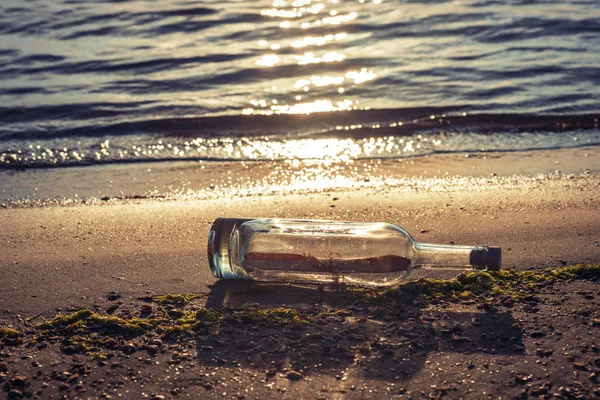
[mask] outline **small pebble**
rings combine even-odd
[[[152,311],[152,306],[148,304],[143,304],[140,308],[141,313],[144,314],[151,313]]]
[[[21,399],[23,398],[23,394],[20,390],[16,389],[13,389],[9,391],[8,396],[7,398],[10,400],[14,400]]]
[[[291,370],[293,371],[289,371],[286,375],[287,378],[291,380],[299,380],[303,379],[303,374],[299,372],[295,371]]]
[[[122,297],[122,296],[119,292],[115,291],[110,291],[112,292],[109,292],[107,296],[106,295],[107,300],[111,301],[115,301]]]
[[[580,369],[585,369],[586,367],[586,363],[583,361],[575,361],[571,363],[575,368]]]

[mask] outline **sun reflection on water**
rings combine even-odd
[[[329,34],[322,36],[306,36],[299,40],[296,40],[291,43],[292,48],[301,48],[309,46],[322,46],[328,43],[335,41],[340,41],[345,39],[348,37],[347,33],[341,32],[334,34]]]
[[[351,12],[351,13],[344,15],[338,15],[330,17],[323,18],[322,21],[323,24],[337,25],[354,20],[357,16],[357,12]]]
[[[255,158],[257,154],[272,159],[286,159],[290,160],[299,159],[309,159],[330,160],[345,161],[359,157],[362,151],[360,145],[351,139],[322,139],[318,140],[308,139],[302,140],[290,140],[283,142],[273,142],[269,141],[257,142],[250,142],[244,148],[243,155],[249,159]]]
[[[310,160],[332,162],[350,162],[356,160],[372,158],[394,158],[431,153],[444,144],[443,137],[415,135],[410,137],[392,136],[356,138],[351,136],[346,138],[333,138],[273,140],[267,136],[234,138],[197,138],[183,141],[176,139],[159,139],[154,142],[119,143],[107,140],[97,144],[82,142],[80,148],[45,148],[40,145],[31,144],[28,148],[4,151],[0,155],[0,164],[10,165],[16,163],[22,165],[33,164],[41,162],[59,165],[68,164],[76,165],[91,162],[109,162],[117,160],[139,161],[164,160],[232,160],[239,161]],[[287,107],[281,112],[298,113],[309,113],[314,109],[331,111],[351,106],[350,102],[335,105],[323,99],[322,103],[301,103],[276,107]],[[360,124],[336,127],[336,131],[347,131],[360,130],[364,133],[371,129],[381,129],[377,124],[367,127]],[[91,147],[98,150],[90,152]]]
[[[274,66],[275,64],[279,63],[279,57],[276,55],[272,54],[268,54],[261,57],[261,59],[257,61],[257,64],[261,66],[270,67]]]
[[[295,65],[301,67],[317,64],[321,64],[318,75],[314,73],[314,67],[309,67],[292,70],[282,70],[279,86],[283,92],[296,94],[283,99],[276,99],[280,103],[271,105],[269,100],[264,104],[256,104],[252,101],[252,107],[246,107],[242,112],[247,115],[256,114],[268,115],[277,114],[300,114],[341,111],[358,108],[360,92],[358,85],[362,85],[377,78],[377,73],[367,67],[363,67],[352,61],[358,56],[363,57],[352,44],[361,37],[354,37],[344,30],[360,19],[356,3],[333,0],[324,1],[302,0],[287,1],[274,0],[270,8],[264,8],[259,12],[263,18],[279,20],[279,29],[288,31],[285,35],[261,38],[258,42],[259,53],[256,59],[256,66],[277,70]],[[298,92],[310,92],[310,101],[305,101]],[[344,62],[352,62],[352,68],[343,69]],[[336,32],[322,31],[333,27],[340,30]],[[331,71],[327,71],[327,64],[331,64]],[[306,74],[301,73],[306,69]]]
[[[278,105],[270,106],[273,112],[281,114],[309,114],[319,112],[348,111],[352,109],[352,102],[348,99],[334,103],[329,100],[322,99],[311,102],[292,104],[294,105]]]
[[[328,52],[324,54],[324,55],[320,57],[316,57],[314,53],[308,52],[300,56],[296,56],[297,62],[298,60],[298,65],[302,65],[313,64],[324,62],[326,63],[340,61],[344,61],[345,57],[342,53],[334,52]]]
[[[222,149],[232,158],[248,160],[296,160],[347,161],[358,160],[362,158],[383,157],[394,157],[417,153],[426,147],[431,150],[442,144],[440,140],[433,140],[419,135],[414,137],[404,138],[392,136],[359,139],[349,138],[299,139],[281,141],[273,141],[266,138],[256,139],[244,138],[228,142]],[[339,127],[346,130],[363,129],[363,125],[352,125],[348,127]],[[201,142],[191,141],[190,146],[211,143],[203,139]]]

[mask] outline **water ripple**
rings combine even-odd
[[[422,127],[399,117],[428,118],[413,110],[428,110],[435,115],[463,111],[473,115],[506,115],[509,131],[525,132],[530,123],[521,124],[529,117],[538,118],[535,129],[546,129],[549,139],[556,129],[539,121],[586,119],[586,132],[595,132],[589,118],[600,111],[600,54],[596,49],[600,39],[600,3],[594,0],[533,2],[524,0],[473,0],[454,2],[433,0],[393,1],[266,1],[242,0],[233,2],[168,0],[160,3],[123,0],[93,2],[83,1],[4,0],[0,6],[0,147],[21,140],[15,148],[24,149],[28,140],[61,140],[61,147],[71,147],[81,138],[146,135],[196,135],[215,138],[253,136],[259,131],[279,141],[292,135],[341,134],[335,127],[359,125],[352,137],[382,137],[401,133],[420,134]],[[484,117],[472,119],[468,132],[488,132],[489,125]],[[277,114],[312,113],[305,119]],[[362,111],[395,110],[380,114],[358,113]],[[244,113],[267,119],[241,119]],[[388,126],[403,121],[403,128]],[[378,124],[384,127],[378,130],[369,127]],[[496,136],[507,130],[494,129]],[[353,111],[338,115],[340,110]]]

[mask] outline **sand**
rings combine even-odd
[[[481,164],[497,172],[453,175],[446,178],[408,176],[406,185],[401,184],[324,192],[192,200],[107,200],[83,205],[0,209],[3,229],[0,233],[0,321],[15,326],[22,325],[23,318],[38,316],[53,317],[56,313],[84,307],[103,309],[109,306],[108,293],[118,292],[120,301],[138,308],[137,299],[148,294],[193,293],[214,299],[218,287],[208,268],[206,253],[207,234],[212,221],[219,216],[245,216],[392,222],[403,227],[419,242],[494,245],[503,247],[503,268],[516,270],[537,269],[583,263],[600,264],[600,208],[598,162],[593,154],[559,174],[514,176],[510,156],[499,155],[492,168],[489,163]],[[169,392],[174,386],[167,382],[151,384],[153,392],[147,392],[129,380],[110,389],[112,395],[131,390],[134,398],[143,397],[142,393],[175,396],[184,395],[237,396],[244,385],[256,386],[256,392],[246,393],[247,397],[292,397],[300,395],[331,397],[383,397],[387,387],[397,395],[412,391],[412,397],[426,396],[453,376],[451,362],[461,363],[461,372],[469,362],[475,362],[479,385],[470,385],[474,399],[486,391],[500,396],[509,386],[515,395],[515,378],[509,372],[518,365],[524,375],[523,387],[538,378],[528,378],[521,353],[509,352],[502,361],[504,377],[512,381],[503,388],[497,380],[483,381],[491,360],[499,358],[485,350],[472,357],[470,351],[446,353],[443,342],[426,345],[427,349],[411,373],[382,379],[365,375],[357,364],[357,358],[319,369],[313,375],[307,370],[296,376],[283,367],[271,376],[286,391],[268,387],[271,364],[244,363],[244,374],[235,392],[217,386],[222,383],[198,386],[192,379],[178,383],[180,391]],[[214,372],[213,342],[207,343],[206,356],[199,338],[192,351],[194,362],[185,367],[192,373],[204,374]],[[273,299],[300,309],[320,303],[313,290],[286,299],[285,288],[263,304],[272,306]],[[474,305],[429,306],[428,319],[442,313],[463,313],[459,320],[471,320]],[[5,379],[18,372],[35,373],[30,365],[15,358],[22,350],[7,350]],[[55,348],[44,353],[41,364],[73,362],[72,355]],[[531,316],[524,311],[503,310],[504,324],[527,324]],[[519,332],[519,344],[525,347],[529,362],[535,363],[536,346],[527,332]],[[39,396],[44,398],[63,393],[84,397],[86,393],[60,387],[60,380]],[[162,364],[144,364],[147,381],[153,376],[165,376],[165,359]],[[598,281],[574,284],[564,290],[597,293]],[[82,386],[95,396],[100,394],[81,373]],[[598,317],[592,293],[586,318]],[[390,170],[403,177],[407,175],[402,163],[395,168],[389,163]],[[226,380],[235,379],[235,368],[223,367]],[[345,381],[343,391],[323,392],[322,387],[337,387]],[[492,326],[499,322],[492,314],[480,316]],[[366,314],[368,310],[355,313],[375,324],[382,323]],[[545,319],[551,321],[552,308],[541,309]],[[568,300],[560,310],[577,306],[576,300]],[[442,364],[445,372],[437,377],[434,366]],[[450,397],[462,397],[466,392],[450,390]],[[586,393],[592,396],[595,384],[587,382]],[[135,358],[127,357],[122,362],[132,368]],[[467,336],[472,340],[482,332],[478,329]],[[427,161],[443,165],[444,157]],[[446,315],[441,319],[452,325],[453,317]],[[553,290],[552,302],[564,288]],[[252,341],[260,343],[260,338],[252,333]],[[84,355],[78,355],[86,363],[93,363]],[[588,339],[594,334],[580,331]],[[387,360],[380,368],[391,368]],[[281,354],[282,360],[288,357],[284,349]],[[411,329],[404,320],[402,329]]]
[[[242,216],[379,221],[394,223],[403,227],[420,242],[494,245],[503,247],[503,268],[536,268],[567,264],[600,262],[600,219],[597,175],[523,182],[499,179],[477,187],[447,186],[448,190],[403,188],[380,189],[375,193],[369,190],[302,195],[272,196],[196,201],[145,201],[97,205],[0,210],[5,228],[0,235],[3,244],[0,271],[0,309],[20,313],[52,312],[54,308],[93,302],[114,289],[133,296],[149,289],[156,293],[179,292],[205,292],[214,280],[209,272],[206,255],[207,234],[213,220],[220,216]]]

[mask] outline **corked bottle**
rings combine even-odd
[[[395,225],[384,223],[374,223],[281,219],[220,218],[214,222],[209,234],[208,257],[211,271],[215,277],[227,279],[248,279],[260,281],[358,285],[365,286],[387,286],[400,283],[418,271],[420,276],[437,276],[441,271],[499,270],[501,265],[501,249],[497,247],[441,245],[418,243],[403,229]]]

